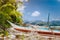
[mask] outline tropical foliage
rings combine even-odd
[[[4,33],[2,34],[7,35],[8,33],[7,28],[10,28],[11,26],[7,21],[7,20],[18,25],[22,25],[22,20],[23,22],[22,17],[22,13],[18,12],[17,9],[17,4],[23,5],[22,4],[24,3],[16,0],[0,0],[0,33]]]

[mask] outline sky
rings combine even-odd
[[[48,15],[49,12],[50,14],[50,21],[55,20],[60,20],[60,0],[29,0],[29,2],[25,3],[21,9],[21,10],[23,13],[23,20],[26,21],[36,21],[40,20],[43,21],[47,21]]]

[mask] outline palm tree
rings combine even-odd
[[[0,33],[5,34],[3,35],[8,35],[8,30],[6,30],[12,26],[7,22],[7,20],[18,25],[22,25],[23,23],[22,17],[22,13],[17,11],[17,4],[19,3],[21,5],[24,3],[16,0],[0,0]]]

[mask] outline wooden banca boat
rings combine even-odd
[[[32,32],[32,31],[36,32],[40,34],[52,35],[55,35],[60,36],[60,30],[50,30],[47,28],[41,28],[43,27],[39,28],[41,27],[35,29],[35,28],[30,27],[26,27],[18,26],[8,21],[15,30],[25,32]]]

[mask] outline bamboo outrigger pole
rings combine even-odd
[[[50,13],[48,13],[48,20],[47,25],[49,28],[50,30],[50,22],[49,21],[50,17]]]

